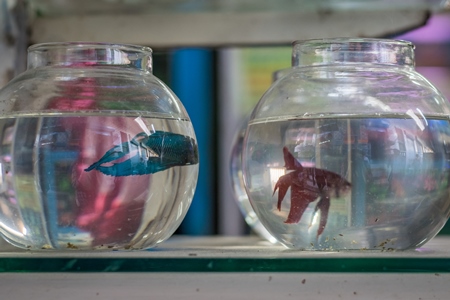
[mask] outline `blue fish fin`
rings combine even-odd
[[[107,163],[118,159],[121,158],[129,153],[130,151],[128,142],[125,142],[121,144],[112,148],[105,153],[98,161],[93,164],[84,170],[88,172],[94,169],[98,169],[99,166],[105,163]],[[132,145],[136,147],[138,147],[133,144]]]
[[[98,166],[96,169],[106,175],[113,176],[123,176],[153,174],[157,172],[165,170],[171,167],[171,165],[163,164],[159,158],[150,158],[143,162],[138,162],[130,160],[127,160],[120,163],[114,164],[110,166]]]

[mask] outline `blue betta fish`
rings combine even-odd
[[[88,172],[95,169],[106,175],[115,176],[123,176],[152,174],[176,166],[192,165],[198,163],[198,148],[194,139],[190,137],[169,132],[157,131],[149,136],[144,132],[139,133],[132,139],[119,145],[115,146],[109,150],[96,162],[84,170]],[[111,165],[104,165],[110,162],[113,162],[131,153],[137,153],[128,159]]]

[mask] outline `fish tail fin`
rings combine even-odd
[[[273,195],[272,195],[273,197],[275,193],[278,189],[278,195],[277,208],[280,212],[281,210],[281,204],[291,184],[291,174],[287,174],[280,177],[275,185]]]
[[[291,199],[291,207],[287,218],[284,222],[284,223],[289,224],[295,224],[300,222],[300,220],[308,206],[309,202],[303,200],[305,199],[303,199],[295,197]]]
[[[83,170],[87,172],[88,172],[96,168],[97,167],[97,163],[95,163],[93,164],[87,168],[85,169]]]
[[[316,209],[320,209],[320,220],[318,229],[317,233],[317,237],[321,235],[323,232],[327,223],[328,215],[330,204],[330,200],[329,195],[322,195],[322,196],[316,207]]]
[[[108,167],[98,166],[97,170],[106,175],[111,176],[120,176],[117,171],[115,167],[115,165],[111,166],[113,167]]]
[[[283,198],[282,199],[279,195],[277,203],[277,207],[278,211],[281,211],[281,205]],[[277,182],[274,189],[272,196],[273,197],[278,189],[280,188],[280,182]]]
[[[280,195],[279,195],[277,203],[277,207],[278,211],[281,211],[281,205],[284,198],[280,197]]]

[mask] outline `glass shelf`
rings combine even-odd
[[[450,273],[450,236],[438,236],[423,247],[415,250],[407,251],[342,251],[338,252],[298,251],[288,250],[281,246],[270,244],[257,238],[249,237],[193,237],[175,236],[164,243],[152,249],[145,251],[127,252],[123,251],[97,252],[80,252],[75,250],[63,252],[50,251],[34,252],[22,250],[15,250],[10,247],[0,252],[0,272],[6,273],[17,272],[25,273],[36,272],[106,272],[110,273],[137,272],[243,272],[277,272],[342,273]]]

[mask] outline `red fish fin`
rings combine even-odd
[[[317,236],[320,236],[323,232],[327,223],[328,214],[330,205],[330,199],[329,195],[324,193],[318,203],[316,207],[316,211],[318,208],[320,211],[320,220],[319,227],[317,232]]]
[[[300,162],[298,162],[296,158],[291,154],[286,146],[284,147],[283,148],[284,160],[285,164],[285,168],[288,170],[293,170],[302,171],[303,169],[303,168]]]
[[[302,188],[296,185],[292,185],[291,188],[291,205],[289,213],[285,223],[289,224],[298,223],[310,202],[314,201],[314,199],[308,199],[308,198],[302,189]]]
[[[281,208],[281,204],[287,192],[287,191],[291,185],[291,181],[292,181],[290,173],[285,175],[281,176],[278,180],[275,186],[273,194],[274,195],[277,189],[279,189],[278,196],[277,208],[280,212]]]

